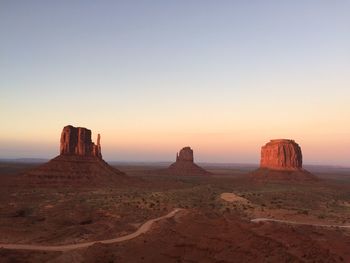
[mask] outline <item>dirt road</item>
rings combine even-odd
[[[96,241],[82,243],[65,245],[50,246],[40,245],[18,244],[0,244],[0,248],[16,250],[27,250],[48,251],[62,251],[60,252],[77,249],[84,248],[91,246],[98,243],[106,244],[115,243],[126,241],[137,237],[149,231],[151,227],[155,222],[175,216],[175,214],[184,209],[176,208],[168,214],[154,219],[150,219],[140,226],[138,230],[130,234],[123,236],[111,239]]]
[[[350,225],[335,225],[319,224],[315,224],[307,223],[297,222],[285,220],[272,219],[266,218],[255,218],[257,219],[252,219],[251,222],[268,222],[266,221],[275,222],[288,224],[299,225],[315,226],[318,227],[332,227],[345,228],[349,228],[350,230]]]

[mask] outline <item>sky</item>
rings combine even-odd
[[[91,128],[95,142],[97,133],[101,133],[102,154],[106,160],[123,161],[174,161],[177,150],[190,145],[194,150],[196,162],[259,163],[260,148],[271,139],[284,138],[293,139],[301,146],[305,163],[350,166],[350,1],[332,0],[274,0],[232,0],[228,1],[184,0],[69,1],[0,0],[0,158],[51,158],[58,155],[60,134],[63,127],[69,125]]]

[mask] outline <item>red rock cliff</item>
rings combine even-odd
[[[176,158],[176,162],[180,162],[184,161],[189,162],[194,162],[193,151],[190,147],[185,147],[180,150],[181,151],[177,154]]]
[[[79,127],[74,127],[70,125],[64,127],[61,134],[60,145],[60,155],[68,155],[91,156],[95,156],[102,159],[101,151],[100,140],[100,135],[98,135],[97,140],[97,145],[94,144],[91,139],[91,130],[85,128]]]
[[[276,140],[272,140],[261,148],[261,158],[260,167],[265,168],[279,170],[297,170],[302,169],[302,154],[300,146],[293,140],[281,139]]]

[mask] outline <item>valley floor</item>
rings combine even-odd
[[[245,170],[228,169],[222,170],[216,167],[212,171],[217,175],[200,177],[162,176],[157,174],[156,167],[124,167],[125,172],[137,179],[129,186],[113,184],[102,187],[42,187],[18,184],[19,173],[4,169],[0,168],[0,175],[3,182],[0,187],[0,244],[32,244],[44,246],[62,246],[116,238],[129,235],[138,231],[142,224],[152,219],[164,216],[177,208],[183,208],[182,212],[166,219],[155,222],[148,231],[132,239],[117,243],[109,244],[96,243],[85,248],[60,252],[0,249],[0,262],[350,262],[350,230],[346,228],[311,226],[316,224],[323,225],[350,225],[350,178],[343,174],[340,180],[323,179],[317,182],[263,182],[248,180]],[[272,219],[276,222],[265,220],[251,222],[257,218]],[[297,224],[283,223],[278,220],[294,222]]]

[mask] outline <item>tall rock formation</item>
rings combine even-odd
[[[255,171],[251,174],[254,179],[273,180],[317,180],[317,178],[309,172],[302,168],[302,152],[300,147],[294,140],[284,139],[275,139],[271,140],[261,148],[261,155],[260,168]]]
[[[294,140],[282,139],[275,139],[277,140],[272,140],[261,148],[261,158],[260,167],[265,168],[279,170],[298,170],[302,169],[302,152],[300,147]]]
[[[34,181],[38,184],[66,184],[68,185],[76,183],[80,185],[89,184],[110,183],[114,181],[118,183],[129,181],[129,178],[122,172],[106,163],[102,158],[100,140],[101,136],[98,134],[96,144],[91,141],[91,130],[85,128],[68,125],[63,128],[60,140],[60,155],[59,155],[48,162],[40,166],[25,172],[25,178]]]
[[[166,173],[172,175],[183,175],[187,176],[196,175],[207,175],[211,174],[211,173],[205,170],[196,164],[194,162],[194,157],[193,150],[188,146],[183,148],[176,155],[176,162],[172,164],[166,169]]]
[[[61,134],[60,145],[60,155],[68,155],[91,156],[95,156],[99,158],[102,158],[100,143],[100,136],[98,133],[97,141],[97,145],[94,144],[91,139],[91,130],[85,128],[79,127],[74,127],[70,125],[64,127]]]
[[[176,158],[176,162],[194,162],[193,151],[189,146],[182,148],[178,154],[177,152]]]
[[[93,155],[98,157],[99,158],[103,159],[102,158],[101,148],[100,141],[101,137],[99,133],[97,136],[97,145],[94,145]]]

